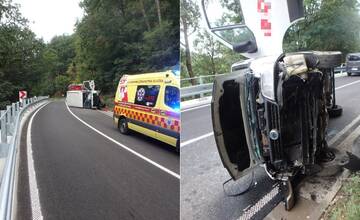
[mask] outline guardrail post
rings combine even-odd
[[[16,101],[15,106],[15,116],[17,116],[19,111],[18,101],[17,103]]]
[[[11,122],[14,123],[15,121],[15,103],[12,103],[11,108]]]
[[[0,118],[1,135],[0,139],[0,143],[7,143],[7,132],[6,115],[6,111],[4,111],[2,110],[0,114],[1,115]]]
[[[201,75],[199,78],[199,84],[202,85],[203,83],[203,79]],[[200,93],[200,98],[203,98],[204,97],[204,93]]]

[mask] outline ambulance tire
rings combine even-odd
[[[129,130],[128,125],[126,118],[120,118],[118,127],[121,134],[129,134]]]
[[[179,153],[180,151],[180,140],[178,139],[176,143],[176,152]]]

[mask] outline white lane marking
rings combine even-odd
[[[340,86],[335,88],[335,90],[341,89],[348,86],[355,84],[360,82],[360,80],[358,80],[353,82]]]
[[[210,106],[212,104],[206,104],[204,105],[203,105],[195,107],[190,108],[183,110],[181,110],[181,113],[194,110],[206,107]]]
[[[330,146],[332,145],[339,139],[347,132],[357,123],[360,121],[360,115],[358,116],[346,126],[339,132],[330,140],[328,141],[328,145]]]
[[[181,147],[183,147],[190,144],[198,141],[211,136],[215,133],[211,132],[206,134],[205,134],[196,138],[191,139],[187,141],[181,143],[180,146]]]
[[[43,218],[43,214],[42,216],[40,201],[39,196],[39,192],[36,178],[36,174],[34,166],[33,153],[32,148],[31,133],[33,120],[39,111],[49,103],[46,103],[37,110],[36,111],[32,116],[29,122],[27,133],[27,152],[28,170],[29,184],[30,192],[30,196],[32,215],[33,220],[42,220]]]
[[[71,111],[66,102],[65,102],[67,109],[73,116],[85,125],[99,134],[112,142],[117,145],[128,151],[138,157],[153,165],[158,168],[175,177],[178,179],[180,179],[180,175],[174,172],[155,162],[137,152],[128,147],[121,143],[108,136],[102,132],[93,127],[81,119]]]

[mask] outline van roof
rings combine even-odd
[[[138,74],[130,75],[126,74],[122,76],[126,76],[128,80],[144,79],[144,78],[148,79],[161,78],[180,78],[180,76],[175,75],[171,70],[167,70],[169,71],[159,72],[148,73]]]

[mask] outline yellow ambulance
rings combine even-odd
[[[114,104],[113,114],[114,124],[122,134],[128,134],[130,129],[161,141],[173,146],[179,149],[180,125],[180,77],[176,71],[169,70],[164,72],[150,73],[134,75],[123,75],[119,82],[116,93]]]

